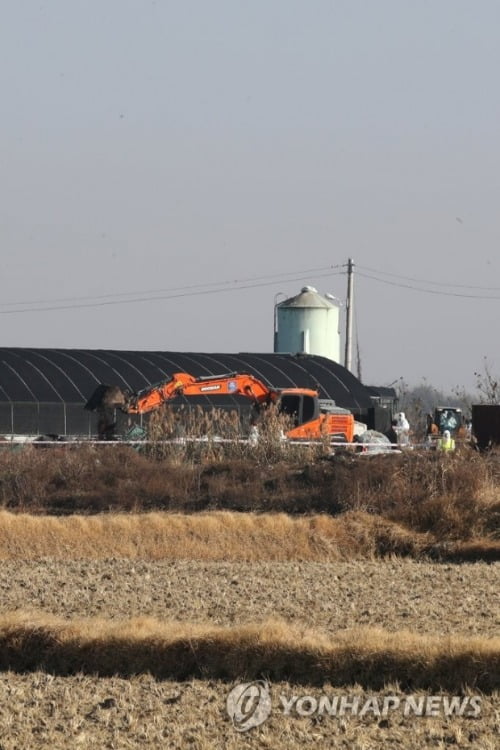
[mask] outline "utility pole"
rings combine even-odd
[[[347,265],[347,287],[346,310],[346,325],[345,348],[345,368],[350,371],[352,363],[352,322],[353,300],[353,275],[354,263],[352,258],[349,258]]]

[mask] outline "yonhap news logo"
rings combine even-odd
[[[269,716],[271,712],[271,699],[269,683],[263,680],[259,680],[251,682],[237,684],[230,692],[227,697],[226,705],[228,714],[232,721],[235,729],[240,732],[243,732],[263,724]]]
[[[382,718],[399,711],[402,717],[451,717],[478,718],[481,713],[481,697],[476,695],[467,696],[433,695],[382,695],[322,694],[318,696],[312,695],[286,695],[282,693],[278,697],[278,707],[282,715],[288,717],[308,717],[315,716],[346,717],[352,716],[362,718],[370,715]],[[262,725],[271,714],[272,704],[270,684],[262,679],[238,684],[230,692],[226,700],[227,711],[237,732],[244,732]]]

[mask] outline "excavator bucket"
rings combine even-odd
[[[115,419],[115,408],[120,407],[126,403],[128,394],[117,386],[108,386],[101,383],[95,390],[85,405],[84,409],[97,412],[98,416],[98,423],[97,428],[99,440],[114,440],[116,424]]]
[[[95,390],[87,402],[84,408],[90,411],[96,411],[106,409],[111,409],[124,405],[127,400],[127,396],[125,392],[117,386],[109,386],[101,383]]]

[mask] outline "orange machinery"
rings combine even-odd
[[[184,372],[174,374],[167,380],[131,394],[117,387],[100,386],[87,404],[87,408],[101,410],[118,407],[127,414],[140,414],[149,412],[158,408],[164,403],[178,396],[240,395],[249,398],[258,407],[276,404],[279,412],[289,415],[293,420],[294,426],[286,433],[289,439],[307,439],[336,438],[352,443],[354,430],[354,418],[351,412],[336,406],[332,401],[320,399],[317,390],[305,388],[291,388],[275,389],[268,386],[253,375],[245,373],[230,373],[218,376],[195,377]]]

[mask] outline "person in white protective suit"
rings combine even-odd
[[[395,426],[395,430],[397,434],[398,438],[398,444],[401,446],[409,445],[410,439],[409,440],[410,427],[409,423],[406,417],[404,412],[400,412],[397,416],[397,422]]]

